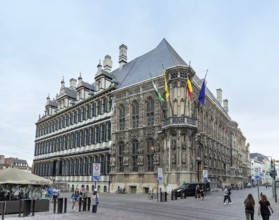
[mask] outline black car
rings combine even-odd
[[[195,194],[196,186],[199,185],[200,187],[204,187],[205,188],[205,192],[209,192],[210,190],[210,183],[208,182],[206,183],[184,183],[179,187],[173,190],[173,194],[177,193],[177,196],[180,197],[181,197],[181,193],[182,193],[187,196],[195,196]]]

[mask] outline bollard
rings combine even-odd
[[[56,213],[56,203],[57,203],[56,199],[53,199],[53,213]]]
[[[84,199],[83,197],[83,202],[82,206],[83,204],[83,209],[81,210],[86,211],[87,199],[87,197],[86,197]]]
[[[35,210],[35,199],[33,199],[32,201],[31,199],[31,204],[32,216],[34,216]]]
[[[91,199],[91,197],[86,198],[88,199],[88,211],[90,211]]]
[[[18,217],[21,217],[22,206],[23,200],[20,200],[19,205],[19,213]]]
[[[79,212],[81,212],[81,204],[82,202],[80,197],[79,202]]]
[[[162,196],[162,192],[160,192],[160,202],[164,201],[163,200]]]
[[[57,201],[58,199],[57,208],[57,213],[60,214],[63,212],[63,198],[58,198]]]
[[[174,200],[173,195],[173,189],[171,192],[171,200]]]
[[[27,199],[23,200],[23,217],[25,217],[29,215],[31,211],[31,200],[30,199]]]
[[[175,200],[177,200],[177,191],[175,191]]]
[[[1,202],[2,205],[1,210],[2,220],[4,220],[5,212],[6,206],[6,202]]]
[[[68,212],[67,211],[67,198],[64,198],[64,213]]]
[[[167,202],[167,192],[165,192],[165,202]]]

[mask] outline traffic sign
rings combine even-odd
[[[256,181],[257,180],[260,180],[262,178],[259,176],[255,176]]]
[[[93,168],[92,181],[96,182],[100,181],[100,163],[93,163]]]
[[[163,177],[162,168],[158,168],[158,181],[162,181]]]

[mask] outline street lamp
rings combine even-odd
[[[274,192],[275,202],[277,202],[277,198],[276,185],[276,178],[277,174],[275,166],[275,162],[274,158],[273,160],[271,156],[266,156],[271,158],[270,166],[270,176],[272,177],[273,181],[273,186]]]
[[[274,188],[275,202],[277,202],[277,198],[276,187],[276,178],[277,174],[275,166],[275,160],[271,160],[271,165],[270,176],[273,178]]]

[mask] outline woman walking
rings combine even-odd
[[[269,220],[269,218],[271,214],[272,212],[273,214],[273,210],[271,206],[269,201],[268,201],[266,196],[264,193],[261,197],[260,202],[259,200],[260,207],[259,205],[258,215],[261,215],[263,220]]]
[[[74,208],[79,206],[78,205],[80,197],[80,193],[78,188],[76,188],[76,189],[73,193],[71,197],[72,203],[72,210],[76,210],[77,212],[77,207],[76,209]]]
[[[255,205],[255,201],[252,195],[253,194],[248,194],[247,198],[244,201],[245,210],[246,220],[254,220],[254,215]]]

